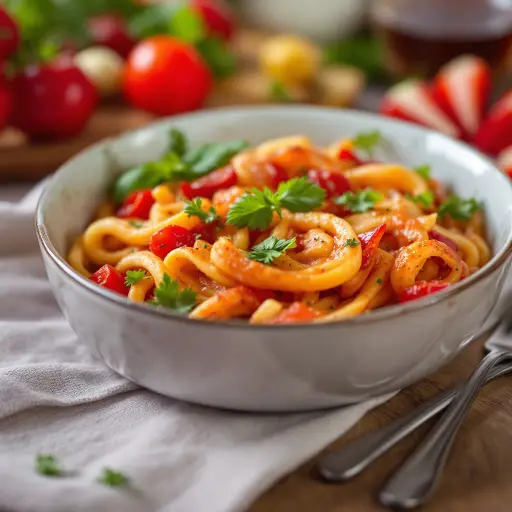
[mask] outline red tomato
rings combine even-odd
[[[13,98],[12,125],[18,128],[34,139],[45,139],[73,137],[81,132],[90,118],[97,103],[97,93],[95,88],[82,72],[67,59],[61,59],[46,65],[31,65],[15,76],[12,83]]]
[[[221,0],[192,0],[191,5],[201,16],[205,24],[210,35],[216,36],[226,41],[230,39],[234,31],[236,21],[233,13],[229,7]]]
[[[359,240],[361,244],[362,254],[362,258],[361,269],[366,268],[370,263],[373,257],[379,246],[381,240],[383,236],[386,231],[386,224],[383,224],[372,230],[362,234],[358,235]]]
[[[335,196],[339,196],[350,190],[350,184],[344,175],[326,170],[311,169],[307,173],[307,179],[324,189],[328,198]]]
[[[195,235],[200,235],[200,239],[212,244],[216,241],[217,228],[216,223],[204,224],[206,223],[201,223],[191,232]]]
[[[10,90],[7,87],[7,85],[1,83],[0,79],[0,130],[2,130],[7,124],[8,119],[11,111],[12,105],[12,99]]]
[[[20,42],[20,35],[19,30],[14,20],[4,8],[0,7],[0,63],[16,52]]]
[[[269,290],[264,290],[260,289],[250,288],[250,292],[255,296],[257,300],[261,303],[268,299],[275,299],[276,295],[273,291]]]
[[[355,164],[356,165],[362,165],[364,162],[358,158],[356,154],[351,150],[349,149],[341,149],[340,154],[339,152],[338,159],[341,160],[347,160]]]
[[[410,287],[403,291],[399,298],[399,302],[406,302],[424,297],[433,293],[439,292],[449,286],[449,283],[438,281],[422,281]]]
[[[143,189],[129,195],[125,200],[117,212],[117,216],[121,218],[130,218],[149,219],[150,210],[155,201],[153,197],[150,189]]]
[[[122,17],[115,13],[107,13],[91,18],[88,22],[89,31],[92,39],[92,43],[96,45],[108,47],[115,51],[124,58],[126,58],[136,43],[135,39],[128,33],[128,29]]]
[[[189,199],[197,197],[211,198],[216,191],[234,186],[237,184],[237,176],[231,165],[217,170],[216,170],[207,175],[189,183],[183,183],[180,188],[182,194]]]
[[[270,162],[266,165],[266,169],[271,178],[271,186],[273,190],[277,189],[280,183],[289,179],[288,173],[283,167],[277,164]]]
[[[300,302],[294,302],[286,309],[280,312],[277,316],[272,319],[269,323],[276,324],[282,324],[299,323],[310,322],[315,318],[319,316],[319,313],[305,304]]]
[[[192,247],[196,240],[195,234],[192,231],[177,225],[171,225],[163,228],[152,235],[149,246],[150,250],[157,256],[163,259],[168,253],[177,248],[182,247]]]
[[[112,266],[108,264],[105,264],[93,274],[90,277],[91,280],[99,285],[108,289],[126,296],[128,295],[129,289],[124,283],[124,277]]]
[[[137,107],[159,115],[170,115],[189,111],[201,107],[212,89],[213,79],[210,70],[194,47],[173,37],[161,35],[149,38],[137,44],[130,54],[125,65],[124,80],[124,93],[129,102]]]

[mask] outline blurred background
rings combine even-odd
[[[157,117],[178,114],[203,108],[227,105],[277,103],[308,103],[340,108],[360,108],[419,123],[460,138],[496,158],[504,170],[512,168],[512,93],[507,94],[512,84],[512,0],[104,0],[2,0],[0,12],[0,182],[36,180],[49,173],[77,151],[105,137],[146,124]]]

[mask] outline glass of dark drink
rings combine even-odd
[[[494,70],[499,71],[505,63],[512,50],[512,0],[374,0],[372,4],[371,19],[383,43],[385,63],[391,73],[401,76],[410,75],[431,76],[445,63],[462,54],[473,54],[484,58]]]

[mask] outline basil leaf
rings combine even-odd
[[[225,42],[218,38],[214,37],[209,37],[196,43],[196,47],[199,52],[216,78],[219,79],[225,78],[231,75],[235,72],[237,64],[236,58]]]
[[[182,40],[190,44],[196,44],[205,38],[206,34],[206,30],[202,18],[191,8],[187,6],[183,6],[175,10],[169,22],[170,33]]]
[[[129,170],[120,175],[115,182],[113,188],[113,199],[118,204],[122,203],[127,196],[136,191],[147,188],[152,188],[164,182],[166,177],[154,163],[147,163]]]
[[[176,154],[181,158],[187,152],[188,148],[188,141],[186,135],[181,131],[175,128],[172,128],[169,133],[170,144],[169,145],[169,151]]]
[[[209,143],[204,144],[195,149],[188,152],[184,156],[184,161],[199,175],[205,174],[213,170],[224,166],[228,164],[233,156],[248,147],[248,142],[241,140],[231,140],[233,141]]]

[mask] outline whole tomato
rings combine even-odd
[[[169,36],[160,35],[149,38],[137,44],[128,57],[125,68],[123,85],[125,96],[130,103],[137,107],[159,115],[170,115],[190,111],[201,107],[212,89],[213,79],[210,70],[194,47],[176,38]]]
[[[89,31],[91,36],[93,45],[104,46],[108,47],[115,51],[124,58],[126,58],[134,46],[136,41],[129,33],[126,25],[122,17],[114,13],[109,13],[89,18],[88,25]]]
[[[16,51],[20,42],[20,36],[18,27],[12,17],[0,6],[0,62],[2,62]]]
[[[95,88],[82,72],[67,59],[61,59],[48,64],[29,66],[15,76],[12,81],[13,101],[11,124],[24,132],[33,139],[52,139],[73,137],[82,131],[92,114],[97,103],[97,93]]]
[[[221,0],[192,0],[191,3],[192,8],[199,14],[200,14],[210,35],[216,36],[226,41],[230,40],[235,28],[236,21],[233,13],[229,7]]]
[[[0,130],[2,130],[7,124],[8,119],[11,111],[12,104],[12,100],[10,91],[7,84],[3,83],[0,77]]]

